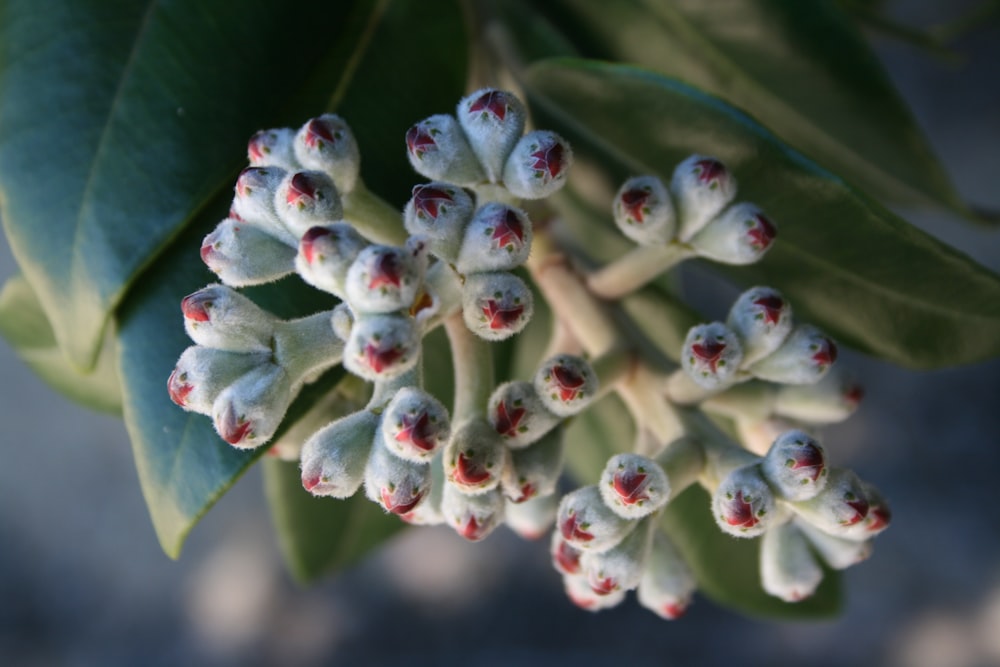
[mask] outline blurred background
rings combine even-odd
[[[1000,665],[1000,372],[1000,362],[917,374],[846,352],[842,364],[856,370],[868,390],[862,408],[848,423],[829,429],[824,440],[836,463],[850,465],[882,489],[894,509],[894,526],[878,540],[874,556],[844,576],[846,600],[842,617],[826,622],[784,623],[746,619],[699,597],[682,621],[667,623],[640,608],[631,598],[621,607],[594,615],[579,610],[566,600],[544,543],[525,543],[501,529],[481,545],[466,544],[448,529],[409,530],[357,566],[306,590],[295,587],[283,568],[262,496],[260,473],[252,469],[195,529],[179,562],[170,561],[159,549],[141,494],[123,424],[80,409],[46,388],[7,347],[0,345],[0,431],[5,455],[0,470],[0,665],[504,665],[606,665],[635,658],[667,665],[714,665],[738,658],[743,664],[965,667]],[[874,36],[876,49],[967,201],[1000,211],[1000,17],[993,18],[954,43],[960,62],[947,62],[900,41]],[[944,215],[903,211],[906,218],[1000,272],[1000,234]],[[888,3],[895,18],[912,25],[930,25],[975,2],[946,4],[911,0]],[[0,243],[0,281],[17,271],[8,248]],[[693,273],[687,280],[713,291],[702,274]]]

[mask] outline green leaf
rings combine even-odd
[[[792,301],[800,320],[814,322],[842,341],[870,354],[910,367],[936,367],[981,361],[1000,354],[1000,277],[910,225],[829,172],[793,150],[748,116],[719,100],[674,80],[638,68],[569,60],[541,62],[529,70],[526,82],[535,112],[567,136],[586,159],[599,161],[617,177],[650,172],[668,181],[674,165],[692,153],[714,154],[728,164],[740,183],[739,199],[758,203],[777,223],[780,237],[763,261],[747,267],[721,267],[742,285],[767,284],[779,289]],[[604,194],[609,226],[611,189]]]
[[[15,350],[19,357],[24,361],[51,387],[72,400],[97,410],[120,415],[122,409],[120,384],[113,338],[106,340],[97,364],[91,372],[83,373],[70,364],[56,343],[53,331],[29,283],[20,275],[8,280],[0,291],[0,333]]]
[[[662,526],[693,571],[701,593],[718,603],[752,616],[791,619],[828,618],[838,613],[841,606],[840,577],[838,573],[827,570],[820,586],[812,597],[796,603],[788,603],[765,593],[760,585],[759,562],[759,541],[733,538],[720,531],[711,515],[709,495],[703,488],[696,486],[690,488],[669,503],[661,519]]]
[[[748,112],[796,148],[833,171],[850,176],[851,183],[870,194],[902,203],[935,203],[969,215],[904,103],[850,18],[830,0],[744,0],[706,3],[701,0],[601,0],[556,0],[540,7],[562,27],[583,56],[638,64],[687,82]]]
[[[388,515],[376,504],[368,500],[361,492],[348,499],[317,498],[303,489],[297,463],[269,459],[264,462],[264,480],[266,493],[284,557],[294,577],[302,583],[311,581],[332,570],[342,568],[356,561],[368,551],[395,534],[406,525],[396,517]]]

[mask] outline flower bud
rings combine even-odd
[[[213,403],[221,392],[236,380],[254,368],[267,362],[270,355],[262,352],[254,353],[230,352],[196,345],[187,348],[181,355],[168,380],[168,392],[173,402],[188,411],[207,415],[211,415]]]
[[[772,491],[762,476],[759,466],[755,464],[737,468],[724,478],[713,496],[712,503],[713,513],[720,528],[731,536],[751,538],[759,536],[767,530],[775,513],[775,499]]]
[[[462,244],[459,251],[456,267],[463,274],[514,269],[525,262],[530,251],[532,236],[532,228],[530,220],[524,211],[500,203],[490,202],[480,207],[466,228]]]
[[[483,419],[471,419],[457,426],[443,453],[443,460],[446,479],[464,494],[478,494],[497,488],[506,462],[507,451],[491,426]]]
[[[861,481],[853,471],[840,468],[830,468],[826,487],[817,495],[811,499],[799,502],[789,503],[790,507],[803,519],[826,533],[839,537],[854,538],[865,537],[865,520],[869,513],[870,504]]]
[[[340,195],[329,176],[322,171],[301,171],[287,174],[275,190],[274,205],[276,214],[297,240],[312,227],[329,225],[343,218],[343,210]]]
[[[203,261],[225,284],[236,287],[242,287],[272,282],[292,272],[294,268],[295,249],[258,227],[231,218],[223,221],[203,240],[200,253]]]
[[[526,448],[514,450],[510,453],[510,462],[504,468],[501,478],[501,487],[506,497],[515,504],[520,504],[538,497],[548,496],[555,493],[564,462],[564,434],[560,428],[550,432],[537,442]]]
[[[304,443],[301,455],[302,481],[304,489],[317,496],[329,496],[342,499],[353,496],[364,481],[366,466],[380,418],[368,410],[361,410],[338,419],[319,430]]]
[[[534,385],[536,393],[549,411],[560,417],[567,417],[578,413],[588,406],[595,397],[599,388],[597,375],[590,364],[582,358],[574,355],[562,354],[547,358],[540,366],[534,377]]]
[[[276,364],[264,363],[254,368],[234,382],[217,396],[212,408],[212,417],[216,431],[226,442],[238,448],[247,449],[258,447],[270,440],[279,426],[292,399],[291,381],[284,369]]]
[[[560,504],[557,519],[557,526],[564,540],[579,550],[587,552],[600,552],[614,547],[635,527],[636,522],[621,518],[603,503],[597,485],[590,485],[576,490],[564,496]]]
[[[490,397],[488,405],[488,413],[491,424],[503,440],[504,444],[513,449],[524,448],[536,441],[549,431],[559,422],[559,418],[547,410],[536,392],[533,383],[521,381],[514,381],[499,385]]]
[[[290,171],[298,170],[299,166],[294,154],[293,145],[295,133],[291,128],[275,128],[256,132],[248,142],[247,155],[250,165],[255,167],[266,166],[275,166]]]
[[[635,528],[618,544],[610,549],[599,553],[591,552],[584,553],[580,560],[582,571],[594,593],[604,596],[619,591],[628,591],[638,586],[651,545],[653,522],[647,519],[639,522]]]
[[[185,297],[181,302],[185,328],[188,334],[197,344],[212,348],[237,352],[270,351],[276,318],[260,308],[249,299],[230,288],[219,284],[211,284]]]
[[[294,150],[296,158],[305,169],[325,172],[331,179],[340,193],[350,193],[355,189],[360,169],[360,153],[355,137],[345,121],[335,114],[324,114],[307,122],[298,130],[294,140]]]
[[[333,308],[331,316],[331,327],[338,338],[345,342],[349,339],[354,323],[354,316],[348,304],[342,302]]]
[[[811,384],[820,380],[829,370],[837,358],[838,351],[835,343],[815,327],[805,324],[800,324],[794,328],[785,341],[776,351],[751,365],[747,369],[752,375],[768,381],[787,384]]]
[[[348,270],[346,282],[347,299],[354,311],[366,313],[386,313],[407,309],[412,305],[422,284],[426,265],[426,246],[420,241],[407,244],[406,248],[382,245],[371,245],[361,251]]]
[[[430,492],[431,484],[431,467],[426,464],[405,460],[392,453],[385,445],[383,434],[376,430],[374,442],[365,470],[365,492],[367,497],[388,512],[402,516],[414,511]]]
[[[760,545],[760,565],[761,583],[764,591],[787,602],[797,602],[812,596],[823,577],[823,572],[812,552],[806,539],[794,523],[789,521],[774,527],[763,534]]]
[[[429,394],[415,387],[405,387],[396,393],[383,412],[381,428],[385,446],[398,457],[419,463],[429,463],[436,451],[448,441],[450,434],[450,423],[447,411],[440,401]]]
[[[230,217],[238,219],[249,224],[257,225],[283,242],[294,247],[297,242],[297,236],[291,233],[279,219],[275,209],[275,193],[287,174],[284,168],[274,166],[250,167],[243,170],[237,179],[235,187],[235,195],[231,206]]]
[[[525,540],[538,540],[547,533],[555,521],[559,498],[554,492],[547,495],[539,495],[522,502],[514,502],[506,501],[505,506],[505,524]]]
[[[802,533],[808,540],[819,556],[831,567],[838,570],[842,570],[866,560],[872,553],[873,545],[871,540],[861,541],[831,535],[800,519],[795,519],[796,524]]]
[[[689,241],[730,203],[736,194],[737,187],[736,180],[725,166],[715,158],[693,155],[677,165],[673,173],[670,189],[677,202],[680,224],[679,239],[685,242]]]
[[[429,241],[431,252],[446,261],[455,263],[464,234],[464,229],[473,216],[475,205],[472,197],[464,190],[451,184],[442,182],[434,182],[415,186],[412,191],[412,196],[404,210],[404,226],[410,234],[425,236]]]
[[[601,595],[593,591],[587,578],[583,576],[568,576],[564,575],[563,579],[566,595],[576,606],[587,611],[594,612],[614,607],[624,601],[626,594],[626,590],[619,590],[605,595]]]
[[[655,530],[650,551],[637,591],[637,598],[640,604],[667,620],[674,620],[683,615],[690,604],[696,585],[695,578],[689,567],[666,534],[659,530]]]
[[[753,287],[742,294],[734,304],[730,311],[725,325],[740,338],[743,350],[743,365],[749,365],[775,351],[785,340],[791,331],[793,326],[791,305],[777,290],[767,287]]]
[[[458,105],[456,115],[473,151],[478,158],[488,180],[493,183],[499,182],[502,176],[504,164],[524,132],[526,113],[521,101],[511,93],[494,89],[484,88],[461,100]]]
[[[843,421],[856,410],[863,396],[863,389],[859,384],[847,378],[845,374],[833,368],[816,383],[809,385],[781,385],[776,392],[774,413],[783,417],[814,424],[823,424]]]
[[[420,337],[413,320],[407,316],[395,314],[367,315],[355,321],[345,346],[343,364],[346,370],[367,380],[371,381],[396,377],[412,368],[418,362],[420,350]]]
[[[521,279],[512,274],[504,272],[472,273],[466,279],[462,296],[463,306],[463,318],[468,328],[479,337],[491,341],[503,340],[520,332],[530,320],[533,310],[533,298],[530,290]]]
[[[667,476],[661,467],[654,461],[638,454],[622,453],[611,457],[602,472],[599,487],[604,503],[618,515],[626,519],[635,520],[646,516],[665,506],[670,497],[671,489]]]
[[[583,552],[570,544],[563,539],[559,530],[552,531],[550,546],[550,554],[552,558],[553,567],[562,574],[567,575],[576,575],[581,573],[581,567],[580,560]]]
[[[295,267],[300,276],[308,283],[343,299],[346,295],[345,285],[349,268],[361,252],[369,245],[351,225],[344,223],[335,223],[330,225],[312,227],[303,234],[298,244],[298,252],[295,258]]]
[[[669,243],[674,237],[677,231],[676,216],[668,190],[661,180],[654,176],[640,176],[628,179],[619,189],[614,200],[613,211],[615,222],[624,235],[640,245],[663,245]]]
[[[463,131],[456,119],[449,115],[434,115],[409,128],[406,134],[406,141],[409,160],[415,171],[431,180],[444,181],[463,186],[469,186],[482,182],[485,178],[484,172]]]
[[[889,505],[877,488],[866,482],[862,481],[862,489],[869,503],[869,512],[858,529],[852,529],[850,538],[866,540],[879,534],[889,526],[892,514]]]
[[[792,430],[782,434],[773,443],[761,464],[761,469],[764,476],[778,495],[784,499],[794,501],[806,500],[815,496],[825,487],[828,475],[823,448],[816,440],[800,430]]]
[[[689,242],[699,256],[721,263],[735,265],[745,265],[757,262],[771,246],[777,235],[776,225],[756,206],[749,203],[738,203],[730,207],[698,232]]]
[[[475,495],[469,495],[462,492],[454,485],[445,483],[443,491],[442,510],[446,522],[461,536],[467,540],[475,542],[484,539],[504,521],[504,501],[502,495],[498,489]]]
[[[707,390],[717,390],[732,384],[742,362],[743,356],[742,346],[737,336],[719,321],[692,327],[688,333],[681,354],[682,367],[691,379],[697,384]]]
[[[543,130],[537,130],[528,133],[518,141],[503,167],[504,186],[515,196],[525,199],[541,199],[549,196],[565,185],[567,175],[573,159],[572,151],[568,142],[554,132]]]
[[[446,520],[442,512],[442,505],[445,483],[443,471],[439,454],[428,466],[431,473],[431,480],[429,490],[422,501],[410,512],[399,515],[401,520],[409,524],[422,526],[443,524]]]

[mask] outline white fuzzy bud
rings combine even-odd
[[[738,337],[722,323],[715,322],[692,327],[688,333],[680,355],[683,369],[694,382],[703,388],[711,391],[722,389],[734,382],[743,359],[742,345]]]
[[[581,572],[581,567],[580,560],[583,552],[564,540],[559,530],[554,530],[552,534],[550,542],[550,554],[553,566],[557,571],[564,575],[579,575]]]
[[[278,217],[275,208],[275,192],[288,173],[285,169],[277,166],[267,166],[265,167],[250,167],[243,170],[237,178],[234,198],[231,206],[230,217],[258,226],[293,248],[297,242],[297,236],[287,229]]]
[[[530,320],[533,310],[533,298],[530,290],[521,279],[512,274],[504,272],[473,273],[466,278],[462,296],[463,318],[469,330],[481,338],[492,341],[503,340],[520,332]]]
[[[867,559],[872,554],[873,544],[871,540],[862,541],[833,536],[796,517],[794,522],[826,564],[837,570],[843,570]]]
[[[812,596],[823,577],[823,572],[811,550],[805,537],[793,522],[789,521],[770,529],[763,535],[760,545],[760,571],[762,588],[769,594],[788,602],[797,602]]]
[[[695,578],[689,567],[668,537],[661,530],[655,530],[651,548],[642,577],[637,588],[637,598],[640,604],[667,620],[675,620],[684,614],[690,604],[696,585]]]
[[[514,503],[519,504],[530,501],[535,498],[548,496],[555,493],[564,462],[564,439],[562,429],[557,429],[549,432],[537,442],[526,448],[511,451],[509,462],[505,467],[501,479],[501,487],[506,497]]]
[[[339,192],[343,194],[352,192],[355,188],[358,180],[360,167],[360,152],[354,135],[344,120],[335,114],[324,114],[307,122],[298,130],[293,144],[296,158],[305,169],[325,172],[332,180]]]
[[[627,591],[619,590],[606,595],[601,595],[594,592],[585,576],[579,576],[563,575],[563,581],[566,595],[576,606],[587,611],[594,612],[614,607],[624,601]]]
[[[676,166],[673,173],[670,189],[677,203],[680,223],[679,237],[681,241],[687,242],[723,210],[734,198],[737,188],[736,180],[725,166],[715,158],[696,155],[692,155]]]
[[[636,522],[624,519],[616,514],[606,506],[596,485],[591,485],[576,490],[564,496],[560,504],[557,520],[557,526],[564,540],[579,550],[586,552],[600,552],[614,547],[635,527]]]
[[[248,160],[251,166],[276,166],[289,171],[294,171],[300,167],[294,155],[293,144],[295,133],[291,128],[275,128],[256,132],[248,141],[247,152]]]
[[[775,398],[774,413],[783,417],[813,424],[823,424],[839,422],[848,418],[857,408],[863,396],[863,390],[859,384],[849,379],[835,367],[818,382],[810,385],[783,385],[778,388]]]
[[[852,539],[867,539],[865,524],[870,510],[870,503],[861,481],[853,471],[840,468],[830,468],[827,483],[824,489],[814,497],[805,501],[789,503],[789,507],[804,520],[830,535]]]
[[[494,89],[484,88],[461,100],[457,107],[456,116],[474,153],[476,154],[488,180],[493,183],[499,182],[502,176],[504,164],[524,132],[526,113],[521,101],[511,93]]]
[[[624,235],[641,245],[663,245],[668,243],[675,237],[677,230],[676,216],[673,204],[666,186],[660,179],[654,176],[639,176],[628,179],[619,189],[615,197],[613,208],[615,222]]]
[[[818,329],[810,325],[802,324],[795,327],[783,343],[776,351],[753,364],[746,367],[747,371],[756,377],[773,382],[788,384],[811,384],[819,381],[829,370],[837,359],[838,352],[836,344]]]
[[[298,245],[298,252],[295,258],[295,267],[300,276],[309,284],[343,299],[346,295],[345,285],[349,269],[363,249],[368,248],[368,243],[351,225],[344,223],[335,223],[330,225],[312,227],[303,234]]]
[[[763,534],[773,522],[776,506],[773,492],[765,480],[757,464],[737,468],[724,478],[713,495],[712,504],[713,514],[719,527],[725,532],[735,537],[753,538]]]
[[[424,176],[433,180],[444,181],[462,186],[471,186],[485,181],[485,174],[462,129],[454,117],[442,114],[432,116],[409,128],[406,134],[406,143],[409,160],[415,171]]]
[[[567,417],[578,413],[587,407],[596,396],[599,388],[599,380],[592,366],[584,359],[574,355],[560,354],[544,360],[536,372],[533,382],[536,393],[549,411],[560,417]]]
[[[203,240],[200,253],[203,261],[212,272],[216,274],[223,283],[235,287],[251,286],[275,281],[295,270],[295,249],[266,231],[254,225],[230,218],[223,221]]]
[[[820,493],[826,484],[828,475],[823,447],[812,437],[800,430],[792,430],[782,434],[774,441],[761,464],[763,474],[777,494],[784,499],[794,501],[804,501]]]
[[[274,205],[277,216],[297,240],[312,227],[329,225],[343,219],[343,208],[340,196],[333,182],[326,173],[319,171],[300,171],[292,173],[288,173],[275,190],[274,197]]]
[[[292,399],[291,380],[283,368],[271,363],[265,363],[254,368],[234,382],[217,396],[212,407],[212,418],[217,433],[227,442],[237,448],[246,449],[256,448],[268,442],[277,430]]]
[[[425,463],[419,463],[403,459],[397,456],[386,447],[383,434],[376,430],[373,447],[365,469],[364,485],[366,496],[389,512],[400,516],[404,516],[415,510],[430,493],[432,475],[430,466]]]
[[[642,521],[618,544],[612,548],[602,552],[586,552],[581,558],[581,568],[592,590],[599,595],[607,595],[620,591],[632,590],[639,584],[652,541],[653,522],[647,519]]]
[[[230,352],[196,345],[188,348],[182,353],[168,380],[168,391],[173,402],[188,411],[210,415],[214,401],[225,388],[254,368],[267,362],[270,354],[262,352],[252,353]]]
[[[716,262],[734,265],[744,265],[754,263],[761,259],[771,246],[777,235],[777,227],[762,211],[759,207],[749,203],[738,203],[727,209],[695,235],[689,242],[699,256]]]
[[[454,485],[445,483],[443,491],[442,510],[445,522],[461,536],[470,541],[479,541],[484,539],[503,522],[505,505],[503,497],[499,489],[475,495],[469,495],[461,492]]]
[[[426,265],[426,246],[419,242],[415,244],[408,243],[406,248],[380,245],[369,246],[362,250],[348,270],[346,285],[347,300],[354,311],[366,313],[387,313],[410,308],[413,303],[422,284]]]
[[[504,186],[515,196],[525,199],[541,199],[549,196],[563,187],[573,159],[572,150],[568,142],[554,132],[543,130],[537,130],[528,133],[518,141],[503,167]]]
[[[554,493],[542,496],[537,496],[523,502],[518,503],[507,501],[505,505],[505,522],[508,527],[524,539],[535,540],[542,538],[549,530],[555,521],[559,501],[559,497]]]
[[[463,274],[478,272],[511,270],[524,263],[530,251],[532,238],[532,228],[530,220],[524,211],[500,203],[490,202],[478,208],[465,230],[463,241],[458,253],[457,268]]]
[[[404,226],[410,234],[423,236],[427,238],[432,253],[445,261],[455,263],[464,235],[464,230],[473,217],[475,206],[473,198],[462,188],[445,182],[433,182],[413,187],[411,198],[404,209]]]
[[[185,297],[180,303],[186,332],[198,344],[206,347],[237,352],[269,352],[277,318],[260,308],[249,299],[231,288],[213,283]]]
[[[467,494],[479,494],[498,488],[508,453],[500,438],[488,422],[483,419],[470,419],[455,427],[451,440],[447,444],[443,453],[443,460],[446,479],[460,491]]]
[[[396,393],[383,412],[381,430],[385,445],[391,452],[402,458],[419,463],[428,463],[439,449],[448,441],[450,434],[450,423],[447,411],[440,401],[429,394],[415,387],[405,387]]]
[[[671,488],[666,474],[660,465],[651,459],[637,454],[623,453],[611,457],[604,468],[598,485],[605,504],[622,518],[633,520],[642,518],[665,506],[671,496]]]
[[[379,417],[368,410],[361,410],[338,419],[319,430],[304,443],[301,454],[302,482],[305,489],[314,495],[347,498],[354,495],[363,483],[366,466],[376,433]]]
[[[418,362],[420,350],[420,336],[413,320],[407,316],[395,314],[384,314],[380,315],[369,315],[357,319],[351,329],[350,334],[345,346],[343,364],[348,371],[367,380],[372,381],[396,377],[409,370]]]
[[[538,395],[532,382],[514,381],[501,384],[495,389],[488,402],[488,410],[489,420],[506,445],[513,449],[524,448],[537,441],[560,421],[559,417],[550,412]]]
[[[777,290],[767,287],[753,287],[742,294],[732,306],[725,325],[740,338],[743,351],[743,366],[749,365],[770,354],[780,347],[792,330],[793,325],[791,305]]]

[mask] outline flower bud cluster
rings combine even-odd
[[[435,181],[444,181],[464,186],[473,186],[485,183],[500,184],[516,197],[526,199],[537,199],[548,197],[563,186],[572,160],[572,152],[568,142],[554,132],[541,129],[524,134],[527,112],[520,100],[510,92],[484,87],[458,102],[455,116],[443,114],[435,115],[416,123],[406,132],[406,147],[411,165],[419,173]]]

